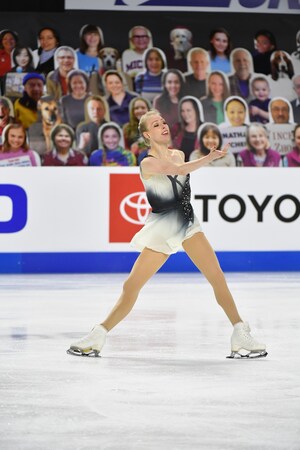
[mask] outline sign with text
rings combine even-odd
[[[146,198],[138,167],[67,167],[59,169],[52,167],[40,167],[12,168],[0,168],[0,253],[43,252],[51,253],[60,252],[132,252],[133,248],[130,244],[133,235],[140,230],[151,210]],[[192,205],[205,233],[216,251],[300,251],[299,225],[300,221],[300,196],[299,169],[279,167],[273,168],[228,168],[204,167],[191,173]]]
[[[295,127],[295,124],[278,124],[270,123],[266,125],[266,126],[269,131],[269,140],[271,148],[277,151],[282,155],[285,155],[293,149],[293,131]]]
[[[268,13],[291,14],[300,12],[300,6],[298,0],[107,0],[100,2],[97,0],[86,0],[84,3],[84,10],[107,10],[130,11],[193,11],[222,12],[261,13]],[[65,10],[72,10],[83,9],[83,5],[81,0],[65,0]]]
[[[225,127],[220,127],[220,130],[222,135],[223,141],[223,145],[227,144],[228,142],[230,145],[230,151],[233,153],[238,153],[244,149],[246,148],[246,133],[247,127],[245,126],[234,127],[230,126],[223,126]]]

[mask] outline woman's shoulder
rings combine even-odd
[[[138,96],[138,94],[136,92],[128,90],[125,90],[125,96],[130,99],[132,99]]]
[[[248,154],[250,152],[251,154],[251,150],[249,148],[245,148],[241,150],[241,152],[240,150],[238,154],[243,157],[244,156]]]
[[[42,165],[41,158],[39,154],[36,150],[32,149],[29,149],[28,151],[33,157],[35,161],[35,163],[37,166],[41,166]]]
[[[178,149],[170,148],[169,149],[169,150],[171,158],[177,159],[180,158],[184,163],[185,159],[185,155],[183,151]]]
[[[104,149],[96,149],[98,150],[94,150],[90,155],[89,160],[89,164],[92,165],[99,165],[100,162],[102,162],[103,150]]]
[[[147,71],[143,70],[141,71],[140,71],[136,74],[135,79],[137,81],[143,79],[146,73],[146,72]]]
[[[281,155],[278,153],[279,152],[271,148],[270,148],[266,150],[268,151],[267,152],[273,156],[275,158],[279,160],[280,158],[281,160]]]

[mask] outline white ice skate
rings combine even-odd
[[[226,358],[259,358],[267,356],[266,348],[265,344],[260,343],[255,340],[250,334],[250,328],[247,322],[240,322],[234,325],[234,330],[231,339],[231,355]]]
[[[101,350],[105,343],[107,331],[102,325],[95,325],[89,334],[88,334],[79,340],[71,344],[70,348],[67,351],[67,353],[72,355],[79,356],[91,356],[98,357]]]

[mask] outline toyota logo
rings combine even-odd
[[[120,206],[120,212],[122,217],[127,221],[133,224],[140,225],[144,225],[145,222],[151,209],[146,196],[146,192],[136,192],[128,195],[121,201]]]

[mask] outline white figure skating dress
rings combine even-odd
[[[141,178],[145,188],[147,198],[152,210],[147,218],[144,226],[132,239],[131,244],[140,251],[146,247],[155,251],[170,254],[176,253],[182,247],[182,242],[195,234],[202,231],[199,221],[195,215],[190,201],[191,191],[190,192],[189,174],[186,176],[178,175],[174,176],[160,175],[154,175],[148,179],[144,179],[141,173]]]

